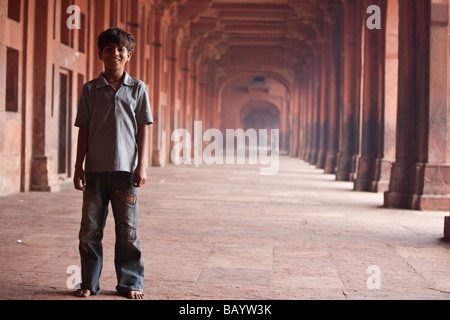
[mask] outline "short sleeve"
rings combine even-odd
[[[153,118],[152,116],[150,103],[149,99],[146,85],[142,82],[139,82],[139,96],[137,100],[136,110],[135,112],[136,116],[136,120],[138,124],[152,124],[153,122]]]
[[[86,83],[83,87],[82,93],[79,101],[77,114],[75,122],[75,126],[78,127],[88,127],[89,125],[89,88],[87,84]]]

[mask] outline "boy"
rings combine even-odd
[[[119,294],[132,299],[142,299],[144,272],[142,254],[137,229],[137,189],[145,184],[147,178],[144,159],[146,152],[148,125],[153,122],[146,86],[142,81],[131,77],[124,71],[125,66],[132,56],[135,44],[133,36],[118,28],[110,28],[100,34],[98,40],[99,58],[103,61],[104,70],[98,78],[85,84],[81,96],[75,126],[79,127],[77,154],[74,177],[74,185],[77,190],[83,191],[83,203],[81,227],[79,234],[79,248],[81,260],[82,276],[81,288],[73,293],[77,296],[84,297],[97,294],[99,290],[99,280],[102,267],[102,241],[109,201],[111,202],[115,223],[116,242],[115,247],[115,265],[118,284],[116,288]],[[83,171],[83,161],[86,165]]]

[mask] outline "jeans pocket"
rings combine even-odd
[[[118,182],[120,186],[127,187],[133,187],[133,173],[125,172],[120,172],[120,174],[118,177]]]

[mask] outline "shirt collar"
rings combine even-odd
[[[105,71],[101,72],[98,78],[97,77],[96,88],[101,88],[109,85],[109,84],[105,78],[104,76],[104,72]],[[128,86],[132,86],[134,85],[133,80],[125,70],[124,72],[124,76],[123,85]]]

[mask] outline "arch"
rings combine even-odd
[[[280,149],[287,151],[291,127],[289,116],[290,109],[292,108],[291,95],[293,89],[290,82],[284,77],[278,74],[267,71],[243,71],[231,75],[223,80],[218,86],[218,94],[220,118],[220,127],[223,131],[227,129],[249,126],[263,126],[264,121],[268,124],[266,129],[279,129],[280,137]],[[250,103],[258,104],[256,101],[264,101],[274,106],[272,107],[261,107],[265,104],[260,102],[259,107],[255,107],[249,112],[256,111],[253,115],[258,118],[251,124],[242,117],[240,113],[242,108]],[[275,115],[276,123],[270,123],[269,118]]]
[[[252,128],[256,130],[265,129],[269,130],[272,129],[278,129],[280,126],[280,115],[281,113],[279,107],[272,103],[266,100],[251,100],[243,105],[240,109],[240,120],[242,128],[245,130]]]
[[[285,77],[276,72],[270,71],[260,71],[254,70],[256,71],[242,71],[231,74],[225,77],[225,78],[219,85],[217,92],[217,96],[219,109],[218,112],[221,112],[223,90],[232,82],[239,78],[244,77],[250,76],[255,77],[259,76],[269,78],[274,80],[282,84],[286,89],[286,97],[289,101],[294,91],[293,84]],[[289,109],[289,103],[287,103],[288,111]]]

